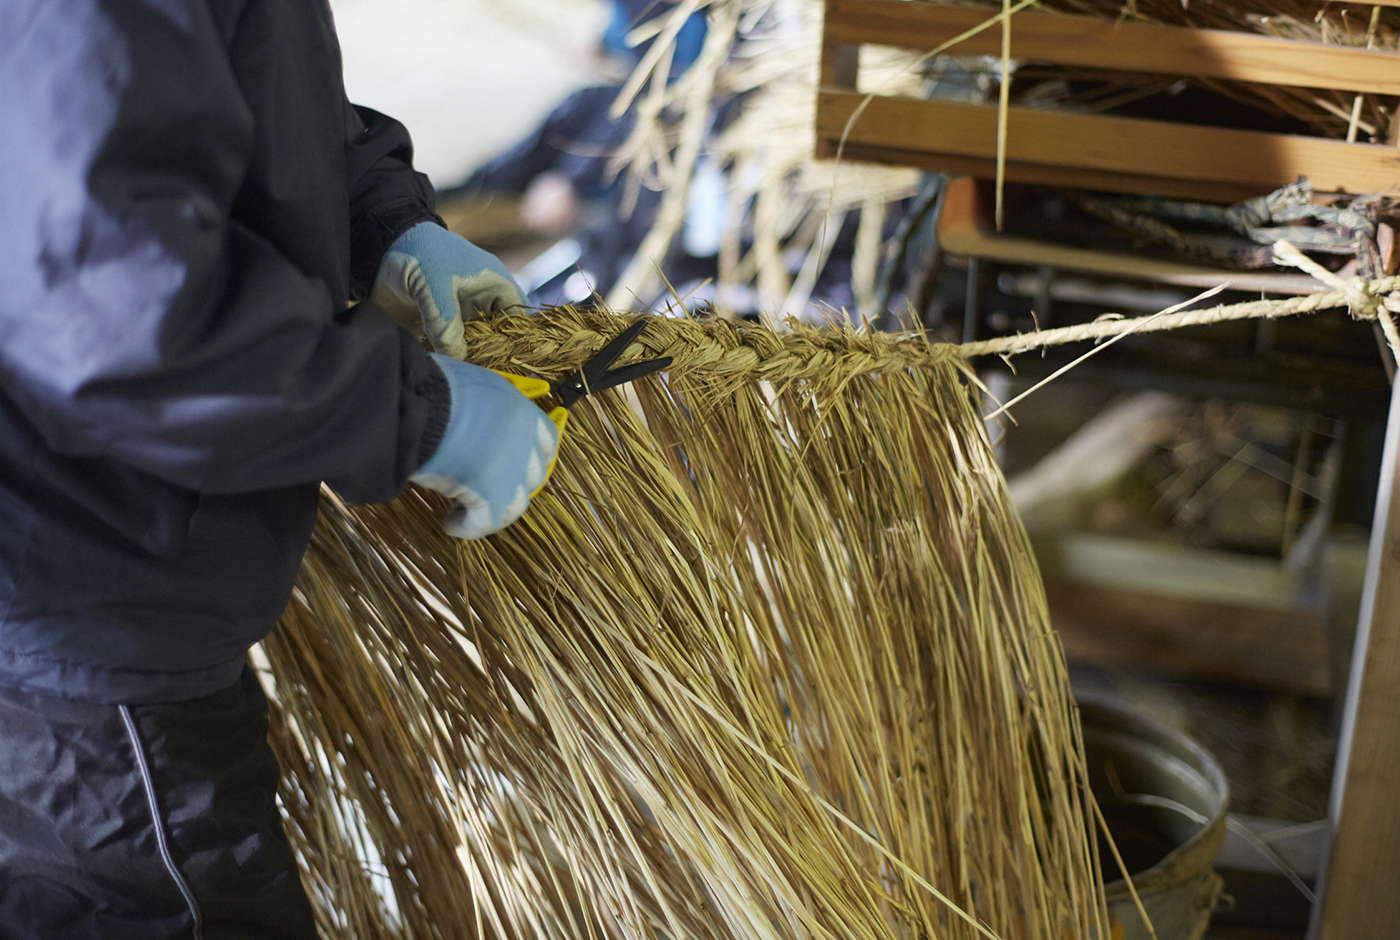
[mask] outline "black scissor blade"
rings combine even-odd
[[[599,387],[597,383],[602,382],[614,363],[636,340],[648,323],[645,319],[639,319],[598,351],[580,370],[587,393]]]
[[[669,367],[673,361],[670,356],[630,364],[610,371],[585,386],[585,379],[581,372],[577,372],[562,382],[555,385],[555,393],[559,395],[561,403],[565,408],[571,408],[585,396],[631,382]]]
[[[628,383],[662,370],[670,366],[673,360],[670,356],[630,364],[613,370],[600,378],[597,383],[589,387],[590,393]]]
[[[636,340],[647,324],[647,319],[639,319],[603,347],[579,369],[554,385],[552,390],[561,397],[564,407],[569,408],[581,398],[594,391],[609,387],[607,376],[610,367]]]

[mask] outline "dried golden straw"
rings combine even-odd
[[[988,443],[967,364],[952,348],[915,340],[795,327],[783,333],[729,321],[654,319],[630,356],[675,356],[668,374],[588,398],[574,409],[555,476],[521,522],[483,542],[459,543],[440,533],[441,500],[414,489],[390,505],[351,509],[328,495],[292,604],[266,648],[275,700],[274,742],[288,772],[282,800],[326,938],[815,938],[829,940],[998,937],[1013,940],[1108,937],[1077,720],[1033,560]],[[468,325],[472,362],[553,379],[576,368],[632,318],[565,309]]]

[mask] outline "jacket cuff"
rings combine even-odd
[[[350,298],[354,302],[366,300],[372,292],[380,264],[384,256],[400,235],[421,222],[432,221],[445,228],[447,224],[421,201],[415,198],[407,198],[390,202],[360,217],[351,230]]]
[[[430,358],[431,367],[424,370],[419,377],[416,390],[418,394],[429,402],[429,410],[420,442],[419,454],[413,467],[414,471],[426,464],[435,454],[445,434],[451,414],[451,393],[449,383],[440,366]]]

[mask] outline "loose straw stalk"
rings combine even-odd
[[[739,938],[1056,940],[1108,936],[1077,722],[1034,563],[990,449],[966,364],[953,347],[881,335],[653,318],[635,355],[676,357],[669,374],[635,383],[635,410],[619,390],[591,397],[575,408],[555,477],[520,523],[482,542],[458,543],[441,534],[439,499],[414,490],[388,506],[349,508],[328,495],[294,600],[266,648],[276,704],[273,738],[288,771],[282,802],[326,938]],[[630,319],[565,309],[468,325],[472,362],[555,379],[577,367]]]

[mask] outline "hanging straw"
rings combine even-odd
[[[554,477],[519,523],[482,542],[458,543],[440,532],[441,500],[414,489],[387,506],[349,508],[329,495],[283,626],[265,645],[276,699],[274,741],[288,773],[282,800],[326,938],[816,938],[834,940],[996,937],[1011,940],[1109,937],[1077,721],[1034,563],[985,435],[973,377],[952,347],[853,332],[653,318],[632,356],[674,356],[670,372],[634,384],[635,407],[616,389],[576,405]],[[471,361],[554,380],[579,366],[631,318],[564,309],[467,325]]]

